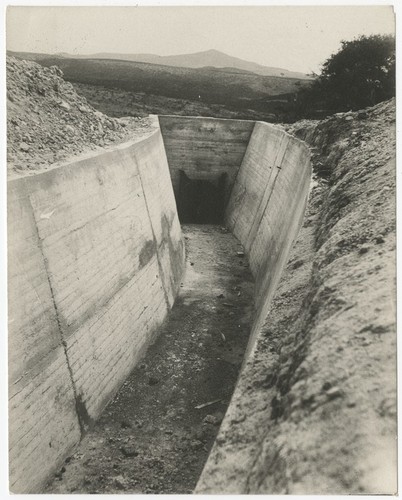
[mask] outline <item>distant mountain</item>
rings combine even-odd
[[[62,57],[84,59],[106,59],[123,60],[170,66],[176,67],[199,68],[207,67],[220,68],[225,68],[226,71],[230,68],[254,73],[259,75],[301,79],[309,79],[309,76],[303,73],[289,71],[285,69],[265,66],[228,55],[222,52],[213,49],[211,50],[189,54],[176,55],[172,56],[161,56],[147,53],[139,54],[101,53],[77,56],[65,53],[60,53],[56,55]]]

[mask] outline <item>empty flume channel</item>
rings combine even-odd
[[[10,488],[13,493],[37,493],[76,446],[88,426],[97,418],[135,366],[151,342],[171,309],[179,289],[184,266],[185,254],[177,207],[183,216],[201,218],[193,222],[220,222],[207,219],[220,211],[222,221],[244,247],[255,281],[255,314],[246,357],[252,348],[268,313],[270,303],[303,218],[311,178],[310,156],[307,146],[279,128],[262,122],[169,116],[159,116],[159,127],[143,139],[124,144],[112,150],[47,171],[8,181],[9,387],[9,432]],[[189,201],[197,190],[206,195],[197,197],[198,211],[192,211]]]

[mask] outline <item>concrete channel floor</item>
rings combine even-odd
[[[45,488],[44,493],[91,493],[95,494],[138,493],[192,493],[210,451],[235,386],[249,334],[253,309],[253,281],[245,258],[236,254],[243,249],[236,239],[223,227],[210,225],[184,225],[182,228],[186,244],[186,269],[178,298],[156,341],[148,350],[144,358],[134,370],[96,424],[84,437],[75,453],[66,459],[66,463]]]

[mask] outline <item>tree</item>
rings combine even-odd
[[[311,106],[315,109],[322,108],[333,112],[337,111],[354,110],[370,106],[395,96],[395,38],[390,35],[373,35],[371,36],[363,36],[351,41],[342,41],[340,50],[324,62],[320,75],[309,88],[301,90],[297,96],[297,105],[299,113],[305,114]]]

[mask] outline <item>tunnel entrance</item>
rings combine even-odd
[[[227,179],[227,175],[225,172],[215,179],[211,180],[195,179],[190,179],[183,170],[180,170],[180,176],[179,189],[177,199],[177,206],[179,218],[182,223],[209,224],[223,224],[225,190]]]

